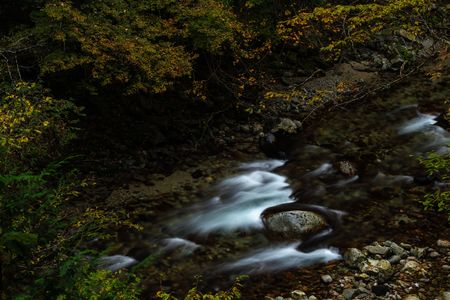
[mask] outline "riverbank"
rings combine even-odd
[[[161,235],[161,229],[151,226],[160,222],[164,212],[178,211],[212,195],[209,187],[215,182],[232,174],[235,166],[240,162],[247,162],[263,159],[264,155],[261,150],[273,153],[277,156],[283,155],[290,156],[289,150],[292,145],[291,137],[308,133],[307,127],[314,128],[313,118],[301,126],[297,120],[288,115],[277,114],[276,121],[260,122],[222,125],[217,137],[221,140],[222,151],[205,152],[192,146],[176,147],[152,152],[142,149],[135,150],[134,155],[108,162],[109,166],[115,165],[113,176],[98,177],[96,188],[86,193],[88,197],[109,210],[126,209],[132,219],[141,224],[146,224],[142,233],[119,233],[119,239],[109,244],[109,254],[122,254],[132,256],[142,261],[147,261],[148,265],[137,272],[143,278],[144,294],[151,295],[158,289],[162,287],[181,295],[195,280],[176,267],[170,267],[170,260],[152,255],[158,252],[158,246],[151,238]],[[355,271],[340,263],[334,263],[325,268],[330,271],[334,284],[340,284],[330,289],[319,280],[318,274],[324,273],[322,266],[264,276],[259,275],[247,282],[243,292],[245,299],[260,299],[265,295],[290,297],[289,291],[299,289],[320,299],[335,299],[344,293],[341,284],[348,289],[366,288],[370,293],[357,291],[352,294],[353,297],[374,297],[373,287],[378,280],[376,276],[369,275],[365,282],[366,286],[357,284],[358,279],[346,278]],[[437,239],[444,239],[448,233],[445,216],[432,212],[424,213],[420,211],[420,205],[416,202],[414,210],[401,212],[402,218],[398,219],[399,225],[396,230],[387,230],[384,238],[398,242],[409,243],[414,247],[429,247],[435,244]],[[418,72],[409,83],[400,84],[382,93],[378,97],[395,93],[397,98],[408,97],[420,91],[424,92],[423,97],[433,96],[433,91],[440,91],[447,86],[445,62],[441,71],[438,63],[435,69],[429,67]],[[446,291],[445,270],[437,269],[440,278],[427,286],[409,290],[426,300],[430,296],[437,297],[441,292]],[[212,261],[222,259],[230,252],[240,248],[225,241],[220,242],[224,247],[221,251],[208,253]],[[435,263],[447,260],[449,255],[441,252],[441,258],[428,263],[429,256],[420,257],[420,263],[429,264],[429,270],[439,266]],[[394,282],[390,288],[392,295],[398,294],[401,298],[407,294],[401,284]],[[376,239],[371,235],[355,244],[344,247],[362,247]],[[418,108],[423,112],[443,112],[443,106],[425,107]],[[427,88],[420,87],[403,93],[405,86],[413,86],[418,82],[426,83]],[[279,141],[267,148],[264,143],[271,134]],[[444,71],[442,77],[432,80],[428,74]],[[207,283],[198,285],[208,290],[214,288]],[[400,269],[402,264],[398,263],[391,270]],[[323,292],[334,289],[335,293],[329,295]],[[158,280],[162,269],[164,274],[162,281]],[[389,82],[397,80],[389,77]],[[186,261],[185,268],[190,266]],[[360,105],[357,101],[352,105]],[[321,112],[326,111],[324,105]],[[441,95],[438,100],[446,97]],[[417,194],[423,193],[418,189]],[[211,243],[218,243],[217,239]]]

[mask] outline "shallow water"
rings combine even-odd
[[[294,138],[290,149],[285,149],[289,159],[285,161],[279,160],[252,161],[239,164],[231,176],[211,186],[208,192],[212,197],[200,199],[193,205],[161,214],[158,222],[147,225],[145,235],[141,238],[157,259],[145,270],[150,274],[165,273],[166,280],[162,282],[176,291],[185,290],[194,282],[194,275],[203,275],[210,289],[226,287],[233,275],[244,274],[265,274],[271,276],[284,270],[303,268],[311,265],[340,259],[340,249],[352,246],[360,246],[375,240],[394,239],[398,241],[419,241],[424,234],[417,228],[433,226],[431,221],[419,219],[421,210],[416,200],[426,191],[444,184],[439,182],[423,187],[414,183],[414,177],[424,174],[416,159],[431,150],[442,154],[449,153],[450,133],[436,125],[436,112],[422,111],[424,107],[433,107],[432,111],[446,111],[442,104],[448,89],[434,98],[421,96],[415,87],[410,87],[348,110],[335,111],[311,126]],[[295,202],[315,206],[336,222],[316,236],[318,242],[307,252],[299,251],[302,241],[284,241],[267,235],[260,214],[267,208],[281,204]],[[352,176],[343,175],[338,166],[340,161],[349,161],[356,167],[356,174]],[[154,281],[155,288],[159,288],[161,283]]]

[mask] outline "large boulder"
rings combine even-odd
[[[269,234],[276,237],[293,240],[301,240],[311,235],[319,232],[328,227],[326,220],[320,215],[312,211],[294,210],[288,211],[263,213],[262,218],[264,225]]]
[[[300,128],[302,127],[302,123],[300,121],[296,120],[292,120],[288,118],[282,118],[278,124],[272,129],[272,133],[282,132],[283,133],[293,134],[297,133]]]

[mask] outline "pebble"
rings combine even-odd
[[[411,250],[411,254],[419,258],[423,257],[426,252],[426,248],[418,248],[416,247]]]
[[[436,258],[440,256],[440,254],[438,252],[434,251],[432,252],[428,255],[432,258]]]
[[[443,292],[442,296],[442,300],[450,300],[450,291],[445,291],[447,292]]]
[[[440,247],[446,248],[450,248],[450,241],[448,240],[439,239],[437,242],[437,246]]]
[[[344,255],[344,259],[347,264],[352,267],[357,267],[359,263],[365,259],[365,255],[359,250],[355,248],[350,248]]]
[[[406,262],[402,270],[403,271],[418,271],[420,264],[414,260],[410,260]]]
[[[331,276],[329,275],[322,275],[321,278],[322,282],[327,283],[331,283],[333,280]]]
[[[370,246],[366,246],[365,248],[369,253],[374,254],[385,255],[390,250],[388,249],[390,248],[379,245],[368,245]]]
[[[421,300],[417,295],[413,294],[411,295],[407,295],[403,298],[401,299],[404,300]]]
[[[308,300],[308,298],[305,292],[299,290],[295,290],[291,292],[291,297],[296,300]]]
[[[381,277],[389,277],[387,276],[391,274],[392,267],[389,261],[385,260],[376,260],[370,259],[361,267],[361,271],[374,274],[378,274]]]
[[[393,242],[392,242],[389,247],[394,254],[399,256],[401,257],[406,256],[407,252],[404,248],[400,246]]]
[[[387,260],[392,264],[396,264],[400,262],[401,261],[401,257],[398,255],[394,255]]]
[[[362,273],[356,273],[352,276],[339,276],[334,272],[319,276],[322,283],[329,284],[330,290],[328,295],[329,299],[336,299],[349,300],[364,299],[415,300],[428,299],[426,293],[442,293],[436,299],[450,300],[450,290],[443,293],[440,289],[427,288],[432,280],[423,276],[431,265],[431,259],[442,258],[442,262],[447,264],[440,264],[450,279],[450,264],[445,260],[450,253],[450,242],[442,239],[437,242],[438,248],[422,248],[403,243],[397,244],[390,241],[374,243],[365,247],[361,250],[356,248],[347,249],[343,256],[346,264],[357,269]],[[314,296],[307,297],[305,293],[300,291],[294,291],[300,294],[290,294],[293,300],[319,300]],[[393,281],[389,280],[395,272],[400,272],[400,278],[394,277]],[[420,278],[413,274],[423,274]],[[401,272],[405,272],[402,276]],[[287,300],[291,298],[283,298]]]
[[[410,244],[404,243],[400,243],[400,246],[408,250],[411,249],[412,246]]]
[[[356,295],[357,290],[355,289],[344,289],[344,290],[342,294],[342,295],[346,300],[350,300],[354,298]]]

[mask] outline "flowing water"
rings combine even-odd
[[[200,199],[195,205],[162,215],[156,223],[148,224],[144,238],[152,252],[152,262],[146,271],[154,275],[163,272],[167,275],[160,283],[175,290],[184,288],[193,282],[194,275],[203,275],[211,288],[222,286],[235,274],[274,274],[287,269],[299,268],[340,259],[340,249],[347,247],[390,238],[407,241],[420,240],[422,234],[417,227],[432,226],[420,214],[420,208],[416,200],[422,197],[424,191],[443,184],[438,182],[430,182],[427,188],[414,183],[423,175],[417,159],[432,150],[442,154],[449,153],[450,133],[435,124],[438,113],[444,111],[443,103],[448,95],[448,87],[430,96],[430,91],[406,87],[383,98],[375,98],[370,102],[348,110],[335,111],[308,128],[290,142],[287,161],[277,160],[254,161],[240,164],[235,170],[235,174],[222,180],[210,188],[211,197]],[[267,235],[260,215],[265,209],[285,203],[314,205],[323,214],[334,221],[324,230],[319,232],[308,251],[301,251],[302,241],[284,241]],[[345,175],[339,170],[339,162],[349,161],[356,169],[355,174]]]

